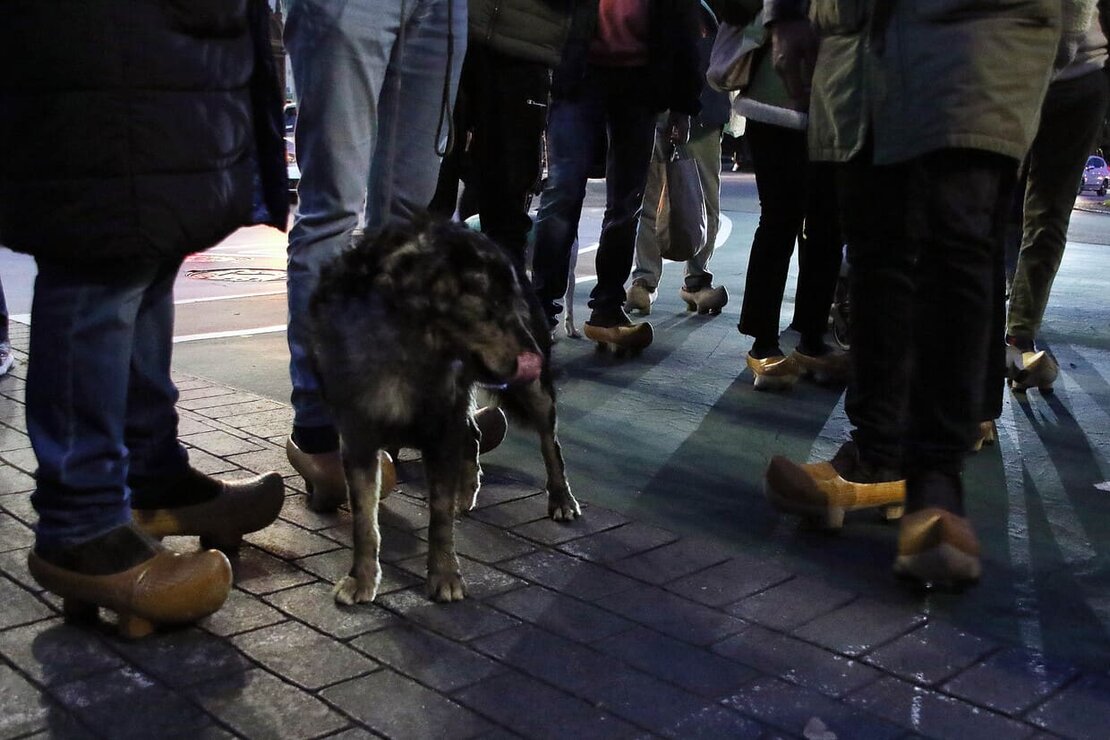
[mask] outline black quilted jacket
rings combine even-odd
[[[40,259],[77,268],[102,265],[119,270],[138,260],[164,261],[209,247],[242,225],[262,222],[284,229],[288,215],[280,97],[270,55],[266,0],[4,0],[0,25],[0,243]]]

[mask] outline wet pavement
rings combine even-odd
[[[331,601],[330,586],[349,567],[350,516],[312,514],[281,447],[290,425],[282,332],[194,339],[177,346],[183,439],[197,468],[229,478],[276,468],[286,477],[288,497],[279,523],[252,536],[234,563],[237,584],[225,609],[197,626],[132,643],[63,625],[57,600],[39,590],[27,573],[34,463],[22,415],[28,329],[12,326],[18,363],[0,389],[0,736],[116,737],[627,737],[1104,737],[1110,722],[1110,371],[1110,234],[1104,216],[1078,213],[1043,334],[1063,369],[1054,396],[1007,394],[998,445],[968,460],[969,512],[984,542],[984,582],[963,595],[923,594],[903,588],[889,575],[896,528],[862,513],[837,536],[810,532],[770,509],[760,491],[760,474],[772,453],[814,460],[835,450],[847,430],[841,391],[802,384],[786,395],[756,394],[742,362],[747,343],[734,330],[755,216],[750,200],[728,192],[725,211],[732,225],[712,268],[734,296],[723,317],[687,315],[676,294],[681,271],[669,264],[653,315],[657,341],[638,360],[618,362],[573,339],[556,344],[561,428],[571,485],[586,508],[583,519],[566,526],[544,520],[543,473],[534,437],[517,429],[483,461],[486,474],[478,508],[459,523],[459,547],[472,598],[457,605],[432,605],[422,594],[427,515],[418,463],[402,464],[402,490],[383,504],[383,593],[373,605],[344,609]],[[197,314],[181,336],[282,323],[273,284],[219,291],[261,294],[216,305],[236,307],[224,323]],[[579,321],[585,319],[588,279],[577,297]],[[196,540],[181,537],[172,547],[195,548]]]

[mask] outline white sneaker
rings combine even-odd
[[[11,351],[10,342],[0,342],[0,376],[6,375],[14,363],[14,357]]]

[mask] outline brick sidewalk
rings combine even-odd
[[[374,604],[344,610],[331,601],[330,586],[350,566],[350,515],[324,516],[308,512],[300,482],[286,462],[282,446],[292,418],[288,406],[196,378],[180,377],[181,434],[196,468],[228,478],[276,469],[286,476],[288,496],[280,521],[248,539],[235,564],[235,590],[222,610],[197,626],[132,643],[63,625],[56,598],[39,590],[25,569],[34,515],[29,501],[34,463],[22,415],[27,327],[12,326],[19,364],[0,383],[0,676],[0,738],[37,737],[452,737],[783,737],[947,737],[1104,736],[1110,724],[1110,674],[1093,674],[967,633],[913,611],[864,598],[711,541],[682,537],[585,502],[585,517],[568,526],[547,521],[545,496],[531,483],[487,475],[476,510],[459,523],[456,537],[471,598],[448,606],[429,603],[422,592],[427,516],[417,464],[401,464],[403,488],[383,505],[383,590]],[[195,548],[195,540],[180,538],[171,547]]]

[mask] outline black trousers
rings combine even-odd
[[[743,334],[765,340],[778,338],[782,301],[795,240],[799,246],[799,276],[796,293],[793,325],[807,340],[818,341],[827,329],[830,308],[842,259],[842,250],[832,165],[813,163],[808,160],[806,132],[748,120],[745,134],[753,158],[761,211],[749,258],[743,301],[738,329]]]
[[[932,470],[958,476],[982,414],[990,344],[1002,342],[998,319],[1002,236],[1018,163],[1007,157],[980,151],[948,149],[934,152],[904,164],[880,167],[869,164],[869,153],[839,167],[838,183],[844,232],[851,266],[853,379],[848,388],[846,408],[861,455],[877,465],[903,470],[910,480],[908,495],[913,496],[913,479]]]
[[[450,217],[456,209],[459,180],[466,184],[465,200],[475,204],[483,232],[504,248],[523,266],[532,223],[527,211],[540,176],[542,146],[550,87],[550,71],[543,63],[524,61],[496,52],[480,44],[473,44],[468,48],[464,62],[455,114],[456,146],[442,163],[436,193],[429,208],[435,214]]]

